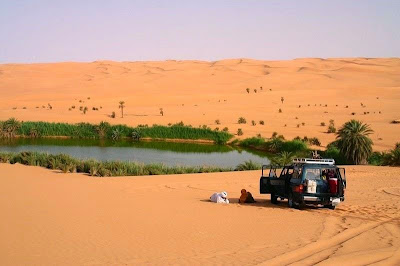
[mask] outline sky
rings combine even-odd
[[[169,0],[162,1],[146,0],[79,0],[60,1],[54,0],[0,0],[0,63],[19,63],[104,60],[127,61],[161,60],[174,59],[179,60],[192,59],[212,61],[229,58],[249,58],[267,60],[282,60],[307,57],[400,57],[400,0],[338,0],[334,1],[316,0]]]

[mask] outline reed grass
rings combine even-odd
[[[239,171],[251,169],[248,167],[243,167],[239,166],[235,169],[231,168],[211,166],[167,166],[163,164],[144,164],[136,162],[132,162],[110,161],[102,162],[94,160],[82,160],[76,159],[68,155],[62,154],[55,155],[51,154],[36,152],[31,152],[9,153],[0,152],[0,163],[8,163],[13,164],[18,163],[26,165],[38,166],[56,170],[60,170],[66,173],[70,172],[85,173],[91,176],[105,177],[106,176],[132,176],[155,175],[183,174],[194,173],[205,173],[218,172]],[[252,169],[260,169],[260,166],[251,162],[250,164],[245,162],[243,165],[250,165]]]
[[[135,127],[130,127],[126,125],[111,125],[105,122],[103,122],[97,125],[86,123],[71,124],[65,123],[39,122],[25,121],[27,122],[20,122],[19,127],[15,128],[15,135],[26,137],[32,137],[32,132],[35,132],[34,136],[45,137],[53,137],[62,136],[74,138],[85,138],[90,139],[103,138],[110,139],[131,138],[134,136],[136,140],[142,138],[165,139],[205,140],[210,140],[217,144],[225,144],[234,136],[228,132],[216,131],[209,128],[196,128],[180,123],[169,126],[155,125],[149,127],[145,126]],[[7,124],[7,121],[0,121],[0,125]]]

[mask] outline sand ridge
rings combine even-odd
[[[354,265],[369,264],[396,265],[400,264],[400,204],[398,199],[400,168],[364,166],[346,166],[348,185],[345,201],[335,211],[319,208],[307,208],[302,211],[288,208],[285,201],[273,206],[267,196],[258,194],[259,171],[161,176],[102,178],[95,178],[80,174],[67,174],[32,166],[0,164],[0,211],[3,215],[0,224],[0,265],[27,264],[56,265],[121,265],[144,264],[158,265],[181,264],[202,265],[206,264],[253,265],[329,265],[333,264]],[[213,204],[207,200],[214,191],[228,190],[232,205]],[[258,203],[246,205],[237,204],[241,188],[250,190]]]
[[[149,124],[161,124],[165,125],[182,121],[197,127],[205,124],[214,129],[228,127],[230,132],[236,133],[238,128],[242,128],[245,134],[241,138],[250,137],[259,134],[268,138],[275,130],[289,139],[298,136],[318,137],[324,146],[335,139],[334,135],[325,133],[327,128],[320,125],[322,121],[327,125],[330,119],[334,119],[337,127],[351,119],[358,119],[371,125],[375,132],[372,136],[375,150],[387,150],[393,148],[400,134],[400,126],[389,122],[400,118],[400,58],[336,58],[332,59],[310,58],[282,61],[267,61],[247,59],[233,59],[210,62],[193,60],[181,61],[176,60],[131,62],[98,61],[87,63],[72,62],[31,64],[0,64],[0,120],[15,117],[21,120],[35,120],[70,122],[92,122],[97,123],[103,120],[113,123],[122,123],[130,125]],[[119,118],[118,102],[122,100],[126,102],[125,118]],[[236,123],[239,117],[245,117],[247,121],[246,125]],[[87,106],[89,110],[85,115],[78,109]],[[113,119],[108,116],[114,111],[118,117]],[[164,116],[160,115],[159,108],[163,108]],[[266,122],[264,126],[259,124],[260,119]],[[220,120],[220,126],[215,123],[216,119]],[[252,120],[256,122],[256,126],[251,125]],[[246,93],[246,88],[250,88],[250,93]],[[279,100],[284,96],[284,104]],[[95,106],[99,111],[91,110]],[[53,107],[49,111],[48,104]]]

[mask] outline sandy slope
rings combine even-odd
[[[302,211],[287,208],[284,201],[277,206],[271,205],[267,196],[258,194],[259,171],[167,176],[106,178],[95,178],[79,174],[65,174],[36,167],[17,165],[0,164],[0,265],[132,265],[143,264],[158,265],[181,264],[202,265],[207,264],[246,265],[326,264],[355,265],[374,263],[385,265],[400,265],[400,203],[399,168],[360,166],[347,166],[348,179],[347,200],[335,210],[309,208]],[[213,191],[227,189],[233,203],[227,206],[214,204],[206,201]],[[238,205],[237,201],[241,187],[252,191],[258,203],[251,205]]]
[[[393,119],[400,119],[400,58],[367,59],[363,58],[325,59],[311,58],[286,61],[262,61],[246,59],[223,60],[214,62],[196,61],[129,62],[100,61],[89,63],[19,64],[0,65],[0,119],[14,117],[24,120],[35,120],[80,122],[84,121],[97,122],[105,120],[115,123],[125,123],[130,125],[159,123],[164,125],[181,121],[196,126],[205,124],[213,128],[228,127],[231,132],[236,132],[241,127],[245,133],[243,137],[253,136],[259,133],[269,137],[274,130],[290,138],[297,136],[319,137],[324,145],[333,140],[333,135],[325,134],[326,128],[320,126],[321,121],[327,123],[333,118],[338,126],[353,118],[359,119],[370,124],[375,131],[373,138],[377,150],[392,149],[400,134],[400,124],[389,124]],[[126,102],[125,119],[112,119],[107,116],[114,110],[119,115],[118,103],[121,99]],[[237,121],[240,116],[246,117],[248,125],[238,125]],[[87,106],[90,110],[85,116],[79,111],[79,106]],[[49,103],[53,106],[52,110],[41,108]],[[163,117],[159,115],[159,108],[163,108],[165,113]],[[258,125],[259,120],[265,120],[265,126]],[[103,107],[98,111],[92,111],[92,107]],[[251,126],[251,120],[256,120],[257,126]],[[221,120],[221,125],[214,124],[216,119]],[[281,97],[285,98],[284,104],[279,101]],[[246,88],[250,88],[251,92],[247,95]],[[67,110],[74,105],[77,109]],[[284,112],[278,113],[280,107]],[[252,89],[258,89],[257,94]]]

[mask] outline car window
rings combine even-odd
[[[293,171],[292,179],[293,178],[301,178],[301,168],[297,167],[295,167]]]
[[[312,180],[319,180],[321,175],[321,169],[317,168],[310,168],[305,170],[305,179]]]

